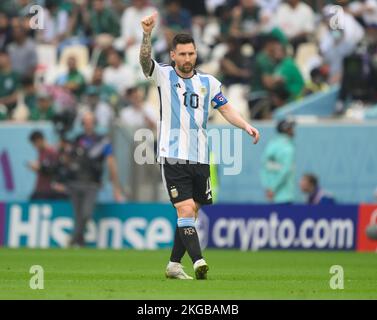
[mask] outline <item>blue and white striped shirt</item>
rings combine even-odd
[[[158,146],[158,159],[160,162],[161,157],[188,160],[191,162],[204,163],[209,164],[207,133],[207,124],[209,113],[209,108],[211,107],[216,109],[227,103],[221,92],[221,82],[211,75],[205,74],[195,71],[193,76],[189,78],[183,78],[179,76],[173,66],[164,64],[159,64],[153,60],[153,67],[149,78],[153,80],[158,88],[160,100],[160,114]]]

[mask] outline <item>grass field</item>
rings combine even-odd
[[[164,278],[164,271],[169,254],[168,250],[153,251],[76,249],[50,249],[42,250],[20,249],[4,249],[0,250],[0,299],[377,299],[377,255],[351,252],[308,252],[280,251],[248,252],[217,250],[205,250],[205,257],[210,266],[208,281],[190,281],[168,280]],[[32,276],[29,272],[31,265],[41,265],[44,270],[44,290],[31,290],[28,282]],[[344,270],[344,290],[331,290],[329,284],[331,276],[329,270],[332,265],[341,265]],[[193,271],[189,259],[185,256],[183,262],[186,272],[193,275]]]

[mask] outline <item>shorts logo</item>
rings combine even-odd
[[[172,186],[170,190],[171,196],[173,198],[177,198],[178,196],[178,191],[175,186]]]
[[[186,235],[190,235],[190,236],[194,234],[195,234],[195,229],[192,227],[188,227],[190,228],[184,228],[184,234]]]

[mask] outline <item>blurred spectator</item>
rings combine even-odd
[[[123,94],[127,88],[134,86],[135,82],[133,73],[131,69],[127,65],[123,63],[122,58],[120,53],[114,50],[112,50],[107,56],[109,66],[104,69],[103,78],[104,83],[107,85],[113,86],[117,91],[119,95]]]
[[[78,246],[80,247],[85,245],[84,236],[85,226],[92,216],[94,210],[98,192],[101,186],[101,182],[104,169],[104,162],[106,162],[110,175],[113,187],[114,199],[117,201],[124,201],[121,188],[118,178],[117,168],[111,144],[109,138],[105,136],[99,135],[95,132],[95,118],[92,113],[88,112],[83,115],[82,122],[84,133],[76,137],[72,146],[72,151],[68,166],[69,173],[66,185],[73,205],[75,220],[74,232],[70,242],[70,246]]]
[[[71,5],[73,5],[69,9],[69,30],[68,34],[72,37],[76,37],[80,39],[80,43],[87,44],[87,39],[91,34],[92,32],[90,24],[90,11],[88,10],[89,4],[88,0],[75,0],[77,1],[72,1]]]
[[[188,0],[181,0],[182,4],[182,6],[186,9],[195,17],[202,16],[206,16],[207,14],[207,10],[205,4],[205,0],[194,0],[196,1]]]
[[[344,12],[342,21],[344,29],[333,29],[329,26],[334,13],[330,5],[323,8],[323,13],[325,21],[325,33],[321,36],[319,46],[325,62],[330,66],[330,83],[339,83],[342,76],[342,67],[344,58],[351,54],[356,48],[358,44],[364,37],[364,31],[361,25],[356,21],[354,17],[345,11]]]
[[[370,28],[377,28],[377,0],[363,0],[361,1],[354,1],[350,3],[348,8],[350,13],[355,17],[360,19],[365,27]]]
[[[11,41],[11,30],[9,26],[9,20],[8,18],[4,12],[0,12],[0,51],[3,51]]]
[[[280,41],[274,37],[270,36],[265,36],[263,43],[264,43],[262,49],[255,57],[252,68],[251,67],[252,72],[251,83],[251,90],[256,91],[267,90],[263,83],[263,79],[265,75],[271,75],[275,68],[276,63],[274,59],[274,47],[276,42]]]
[[[295,149],[293,142],[294,134],[294,129],[295,123],[288,120],[283,120],[278,123],[277,128],[278,134],[276,137],[269,141],[263,153],[262,160],[262,170],[261,174],[262,184],[266,192],[266,198],[273,203],[286,204],[294,202],[295,194],[295,181],[294,177]]]
[[[13,42],[8,45],[8,50],[11,60],[13,70],[18,73],[21,77],[33,75],[37,64],[37,59],[36,44],[32,39],[27,37],[26,31],[21,27],[13,27],[12,34]]]
[[[116,88],[111,85],[105,84],[103,81],[103,69],[99,67],[97,67],[94,71],[93,73],[92,80],[90,84],[91,87],[95,87],[96,89],[99,93],[101,101],[103,101],[108,103],[112,106],[116,106],[118,104],[119,100],[119,96],[116,90]]]
[[[139,128],[148,128],[152,130],[155,130],[157,126],[157,118],[153,107],[145,103],[145,95],[143,89],[138,87],[134,87],[127,90],[126,97],[129,103],[120,113],[120,119],[123,124],[134,129]]]
[[[78,98],[81,96],[85,89],[85,79],[81,72],[78,70],[77,65],[77,61],[75,56],[70,56],[67,60],[67,66],[68,72],[58,77],[57,82],[58,85],[62,86],[68,90]]]
[[[271,94],[273,109],[281,106],[298,98],[302,94],[305,85],[303,77],[299,69],[294,60],[286,55],[286,50],[280,42],[274,42],[273,50],[272,51],[274,62],[276,65],[273,74],[263,76],[263,85],[268,89]]]
[[[58,0],[45,0],[44,13],[44,29],[40,30],[40,32],[38,36],[41,42],[55,45],[57,46],[61,41],[65,39],[69,30],[69,17],[67,11],[60,8],[58,4]]]
[[[239,39],[233,37],[229,37],[227,41],[228,50],[224,57],[220,60],[220,64],[222,76],[222,82],[225,86],[229,86],[235,84],[248,84],[250,81],[250,59],[242,55],[240,47],[242,46]]]
[[[255,0],[240,0],[239,5],[232,9],[232,21],[230,31],[231,35],[238,38],[248,42],[253,38],[258,35],[261,31],[262,22],[260,13],[260,9]]]
[[[38,160],[33,162],[33,161],[28,162],[28,167],[32,170],[37,174],[37,178],[34,190],[30,198],[32,200],[49,200],[66,199],[67,195],[63,192],[60,192],[56,190],[54,181],[58,156],[57,152],[53,147],[49,146],[44,137],[43,133],[39,131],[33,131],[29,137],[30,141],[38,153]]]
[[[26,17],[31,13],[30,10],[33,5],[37,4],[38,1],[32,0],[34,1],[26,0],[14,0],[16,9],[15,9],[18,16],[21,17]]]
[[[315,175],[311,174],[304,174],[301,179],[300,182],[300,188],[303,193],[307,194],[308,198],[307,199],[307,204],[315,205],[330,204],[334,204],[335,202],[333,196],[322,189],[320,187],[318,179]]]
[[[376,86],[377,76],[377,65],[373,62],[377,54],[376,50],[373,55],[366,46],[360,46],[356,51],[356,52],[344,58],[343,63],[343,75],[341,81],[341,87],[335,109],[336,115],[342,115],[346,110],[352,100],[357,100],[364,104],[375,104],[377,101],[377,90]]]
[[[114,112],[109,104],[105,101],[100,99],[101,93],[98,87],[91,85],[87,87],[86,93],[86,97],[84,103],[80,108],[80,111],[78,115],[78,120],[81,121],[82,115],[89,111],[95,115],[96,121],[97,124],[102,127],[109,127],[114,117]]]
[[[181,0],[166,0],[165,3],[166,12],[165,16],[164,23],[165,30],[164,30],[167,43],[171,43],[173,38],[176,33],[191,33],[192,22],[191,19],[191,15],[189,11],[181,7]]]
[[[131,0],[112,0],[111,2],[113,9],[113,10],[117,17],[117,20],[120,22],[124,11],[128,6],[130,4]]]
[[[312,69],[310,73],[310,79],[307,83],[305,87],[304,95],[307,95],[319,92],[323,92],[329,89],[330,88],[328,84],[328,72],[327,67],[323,66],[321,67],[317,67]]]
[[[274,58],[274,49],[275,43],[279,43],[279,40],[275,37],[271,35],[268,35],[263,38],[263,43],[262,50],[255,55],[252,60],[251,75],[251,83],[250,94],[248,99],[248,103],[251,119],[267,119],[271,117],[271,103],[267,88],[264,84],[265,77],[273,75],[276,65]]]
[[[92,8],[90,11],[90,26],[94,34],[97,35],[102,33],[106,33],[111,35],[115,37],[119,37],[119,22],[116,16],[112,10],[106,7],[105,0],[92,0]]]
[[[48,120],[53,120],[55,113],[53,102],[51,95],[46,91],[39,91],[37,95],[37,104],[36,108],[32,109],[30,113],[29,119],[33,121]]]
[[[217,7],[214,13],[217,19],[219,27],[219,32],[218,41],[221,42],[225,41],[227,37],[229,37],[230,32],[232,24],[232,8],[228,5],[224,4]]]
[[[270,17],[276,12],[279,7],[280,3],[281,5],[282,0],[256,0],[257,3],[261,9],[263,14],[266,15],[268,15]]]
[[[5,106],[6,110],[6,116],[9,120],[11,118],[13,110],[15,109],[17,101],[17,93],[19,86],[19,77],[17,73],[13,71],[11,67],[11,63],[9,55],[7,52],[0,52],[0,105]],[[1,108],[4,109],[4,107]]]
[[[315,27],[315,18],[313,10],[304,2],[300,0],[288,0],[285,2],[280,4],[274,17],[272,18],[276,25],[285,33],[293,47],[295,53],[299,44],[303,43],[308,41],[308,37],[314,33]]]
[[[32,77],[26,77],[21,80],[23,92],[24,94],[24,102],[30,112],[32,110],[37,108],[37,90],[35,86],[34,81]]]
[[[149,0],[132,0],[132,5],[127,8],[123,13],[121,20],[121,34],[123,45],[126,50],[131,46],[135,46],[139,47],[141,43],[142,39],[142,30],[140,27],[140,22],[144,17],[152,14],[156,9]],[[155,34],[156,36],[158,33],[158,26],[156,26]]]
[[[13,0],[4,0],[0,1],[0,11],[6,13],[4,14],[10,15],[14,14],[15,10],[15,1]]]

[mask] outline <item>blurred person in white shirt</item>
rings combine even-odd
[[[348,6],[349,11],[353,16],[361,18],[366,27],[375,28],[377,28],[377,0],[366,0],[362,1],[357,1],[350,3],[349,8]]]
[[[275,26],[280,28],[285,34],[288,38],[294,49],[295,52],[299,44],[303,43],[308,41],[308,37],[314,33],[315,29],[315,16],[313,11],[311,7],[304,2],[300,0],[286,0],[286,2],[280,4],[275,14],[272,19],[275,24]]]
[[[330,72],[329,79],[330,83],[338,83],[342,76],[342,67],[344,58],[354,52],[360,42],[363,38],[365,34],[363,27],[359,24],[353,16],[345,11],[343,11],[343,15],[340,21],[343,25],[338,28],[332,28],[330,25],[335,13],[332,5],[324,6],[323,14],[326,29],[319,41],[320,51],[324,59],[324,62],[328,64],[330,68]]]
[[[109,65],[104,70],[103,77],[103,81],[105,84],[113,86],[117,90],[118,94],[122,95],[125,90],[135,85],[135,78],[132,69],[128,65],[124,63],[120,53],[115,50],[113,50],[108,53],[107,60]]]
[[[145,102],[145,95],[143,90],[139,87],[134,87],[127,90],[126,95],[129,105],[123,108],[120,112],[120,119],[123,124],[131,128],[137,129],[138,128],[147,128],[151,130],[155,131],[157,127],[157,119],[155,111],[153,107]]]
[[[152,2],[147,0],[132,0],[132,5],[125,9],[122,16],[121,21],[121,37],[124,44],[125,50],[134,45],[138,47],[141,45],[143,33],[140,29],[140,22],[144,17],[152,14],[156,9],[152,4]],[[157,30],[159,27],[157,24]],[[158,34],[158,31],[155,33]]]

